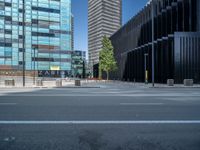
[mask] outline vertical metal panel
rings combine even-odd
[[[200,31],[200,1],[198,0],[197,1],[197,30]]]

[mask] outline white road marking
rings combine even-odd
[[[17,105],[17,103],[0,103],[0,105]]]
[[[200,124],[200,120],[151,120],[153,121],[147,120],[139,120],[141,121],[131,120],[133,121],[129,120],[131,121],[0,121],[0,125],[7,124],[19,125],[23,125],[40,124],[38,125],[53,124],[63,125],[78,124],[82,125],[85,124]]]
[[[120,105],[129,106],[133,105],[134,106],[157,106],[164,105],[164,103],[120,103]]]
[[[36,94],[17,94],[11,95],[7,94],[3,95],[5,94],[0,94],[0,96],[13,97],[63,97],[67,96],[74,97],[200,97],[200,95],[184,95],[186,94],[179,95],[175,95],[159,94],[111,94],[107,95],[106,93],[100,95],[96,94],[51,94],[53,93],[43,94],[38,93]]]

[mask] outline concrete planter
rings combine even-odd
[[[75,86],[81,86],[81,81],[79,80],[75,80]]]
[[[10,80],[5,80],[5,86],[15,86],[15,80],[13,79],[8,79]]]
[[[193,79],[184,79],[184,86],[193,86],[194,82]]]

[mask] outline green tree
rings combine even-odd
[[[115,71],[117,69],[117,65],[116,61],[114,57],[114,51],[113,53],[114,49],[113,46],[110,40],[105,36],[104,35],[102,42],[102,50],[100,51],[99,58],[99,78],[101,78],[101,70],[106,72],[107,76],[107,80],[109,80],[109,74],[111,71]]]

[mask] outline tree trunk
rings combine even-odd
[[[109,71],[106,71],[107,75],[107,82],[109,79]]]
[[[102,78],[102,70],[99,66],[99,77],[98,75],[100,81]]]

